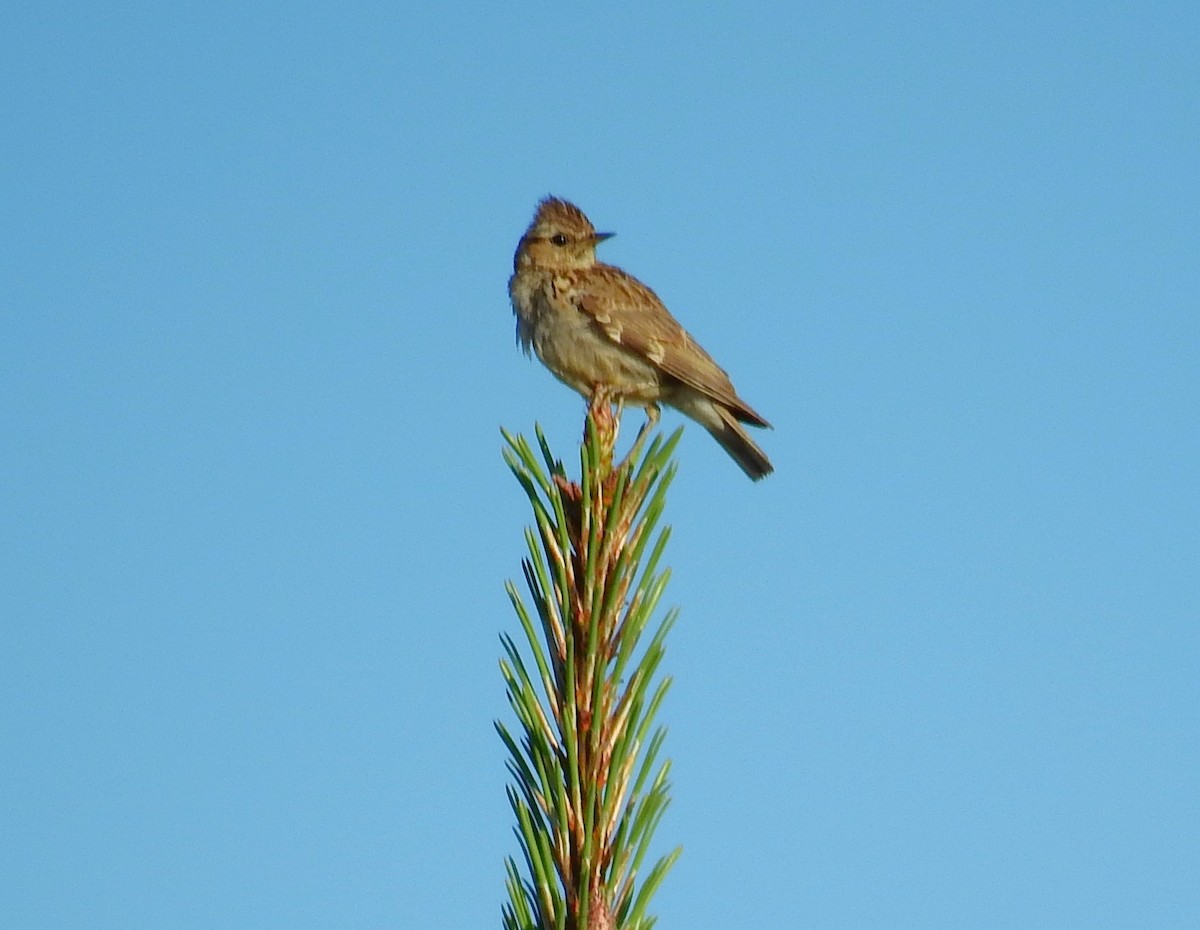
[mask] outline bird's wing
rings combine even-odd
[[[678,323],[651,289],[618,268],[598,263],[589,271],[593,286],[577,291],[576,302],[580,310],[591,318],[607,338],[648,360],[665,373],[727,407],[741,420],[760,426],[770,425],[738,396],[728,375]]]

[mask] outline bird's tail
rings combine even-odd
[[[753,441],[731,411],[717,402],[710,405],[716,417],[697,418],[713,437],[751,479],[758,481],[775,470],[766,455]]]

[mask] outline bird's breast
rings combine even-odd
[[[661,391],[659,371],[652,363],[611,339],[591,317],[580,310],[570,298],[567,283],[548,276],[539,287],[520,281],[518,274],[510,288],[517,320],[518,337],[526,348],[531,346],[536,355],[556,377],[585,396],[590,396],[596,386],[604,386],[614,394],[636,404],[653,403],[659,399]]]

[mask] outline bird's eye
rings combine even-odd
[[[560,247],[566,245],[568,241],[568,239],[566,235],[562,233],[557,233],[550,238],[550,241],[555,245]]]

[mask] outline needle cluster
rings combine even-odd
[[[508,750],[509,794],[525,870],[511,856],[506,862],[509,899],[503,910],[504,930],[649,930],[655,919],[646,912],[651,896],[681,851],[677,848],[641,872],[653,833],[669,801],[669,760],[658,761],[666,730],[653,724],[671,681],[658,673],[674,610],[655,623],[653,618],[670,572],[659,567],[670,529],[655,530],[674,469],[670,459],[681,431],[664,440],[657,434],[643,452],[643,435],[622,463],[612,465],[619,421],[606,401],[592,402],[586,422],[579,483],[571,481],[537,429],[537,453],[523,437],[505,433],[505,458],[531,501],[536,525],[526,530],[527,555],[522,566],[532,611],[512,581],[507,589],[524,633],[522,645],[505,633],[501,669],[517,726],[495,725]]]

